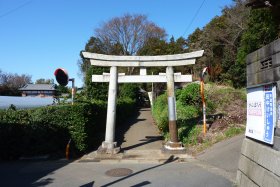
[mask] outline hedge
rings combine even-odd
[[[48,154],[59,156],[64,155],[66,145],[71,138],[71,153],[78,156],[81,154],[97,148],[101,143],[104,140],[106,116],[106,102],[95,102],[93,103],[81,103],[73,105],[65,105],[51,106],[33,109],[23,110],[0,110],[0,159],[16,159],[22,156],[34,156]],[[135,102],[130,99],[123,99],[118,101],[117,110],[117,117],[118,121],[122,121],[125,117],[133,112]]]

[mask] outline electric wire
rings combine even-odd
[[[198,15],[200,11],[206,0],[203,0],[201,4],[197,10],[191,21],[187,27],[186,28],[182,36],[184,36],[191,26]]]
[[[26,2],[8,11],[2,14],[0,14],[0,18],[2,18],[20,9],[31,3],[33,0],[30,0]]]

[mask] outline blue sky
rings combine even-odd
[[[64,68],[68,71],[69,76],[76,79],[77,86],[82,86],[82,79],[78,76],[79,70],[77,63],[80,51],[84,49],[85,44],[94,33],[94,29],[100,26],[101,22],[105,22],[114,17],[121,16],[127,13],[134,14],[134,13],[147,15],[149,20],[154,22],[159,26],[165,29],[170,38],[172,35],[177,38],[183,35],[186,37],[198,27],[201,28],[207,24],[211,19],[220,14],[223,6],[232,4],[232,0],[197,0],[195,1],[185,0],[101,0],[19,0],[0,0],[0,69],[5,72],[31,75],[33,81],[42,78],[54,78],[53,72],[59,67]],[[193,19],[202,4],[202,6],[194,21]]]

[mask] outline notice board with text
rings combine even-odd
[[[266,85],[247,89],[247,118],[246,131],[245,135],[255,139],[269,144],[273,144],[274,130],[275,125],[276,127],[276,87],[272,84]]]

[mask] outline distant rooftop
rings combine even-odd
[[[55,85],[53,84],[28,84],[23,87],[18,90],[24,91],[31,90],[31,91],[34,90],[49,91],[54,91],[55,89]]]

